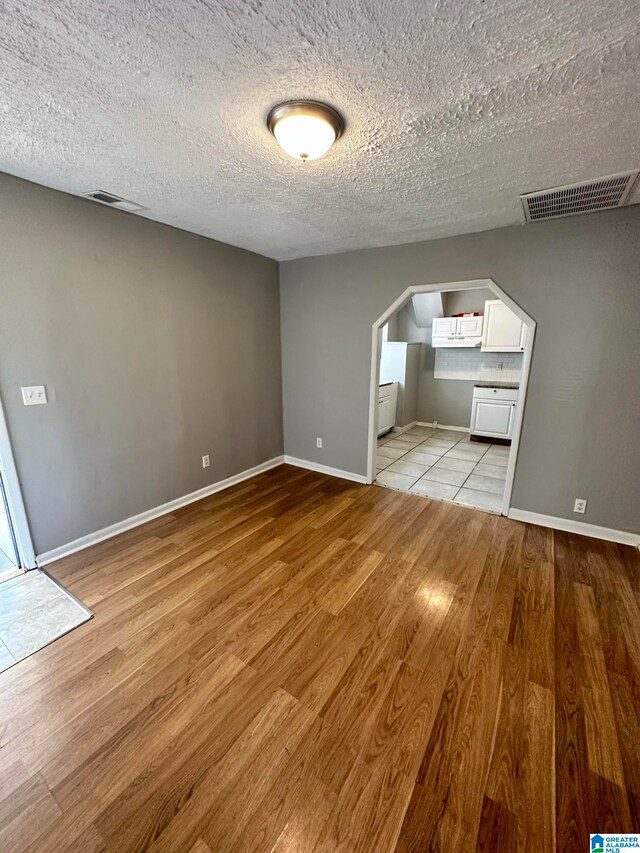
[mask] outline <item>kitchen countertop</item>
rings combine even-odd
[[[496,382],[492,383],[484,382],[479,383],[475,383],[473,387],[484,388],[490,388],[513,389],[518,390],[519,386],[518,384],[503,382]]]

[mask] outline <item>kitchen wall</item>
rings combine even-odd
[[[285,449],[288,454],[359,474],[366,474],[371,326],[408,285],[492,277],[538,324],[512,503],[518,509],[573,519],[574,498],[588,498],[587,513],[577,520],[623,530],[640,531],[640,479],[632,473],[640,470],[640,443],[636,437],[640,414],[640,286],[640,208],[636,207],[496,230],[440,240],[289,261],[281,264],[281,298]],[[314,448],[317,435],[323,436],[323,449]]]
[[[430,342],[431,338],[431,327],[420,327],[417,325],[412,303],[410,300],[396,315],[398,319],[397,324],[398,339],[409,342],[414,343],[418,342],[423,343]]]
[[[0,389],[36,551],[41,553],[247,469],[283,453],[278,264],[264,257],[0,174],[0,254],[3,263],[0,290]],[[49,405],[24,408],[19,386],[45,383]],[[212,467],[202,470],[201,456],[209,453]]]
[[[444,315],[449,316],[460,313],[468,313],[478,311],[484,315],[484,305],[485,301],[496,298],[495,294],[487,288],[481,288],[474,290],[451,291],[444,293],[443,297]]]
[[[407,426],[418,420],[418,404],[420,373],[421,353],[423,346],[414,342],[407,344],[406,361],[405,391],[401,419],[399,426]]]
[[[402,339],[399,332],[399,312],[395,312],[389,319],[387,323],[387,340],[391,342],[401,341]]]
[[[466,429],[470,428],[473,388],[476,380],[435,379],[435,360],[438,350],[424,344],[422,348],[418,387],[418,421],[425,423],[436,422],[444,426],[460,427]]]

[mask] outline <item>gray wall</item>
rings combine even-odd
[[[0,291],[0,388],[36,551],[40,553],[230,476],[282,453],[282,415],[278,284],[278,263],[257,255],[0,174],[0,256],[3,264]],[[46,406],[24,408],[20,396],[20,385],[45,384],[51,402]],[[211,467],[203,471],[200,457],[211,455]]]
[[[538,322],[538,326],[512,504],[517,508],[571,519],[574,497],[588,498],[588,512],[577,520],[624,530],[640,531],[640,442],[637,434],[640,421],[640,208],[636,207],[427,242],[296,260],[280,264],[285,448],[287,454],[366,475],[371,326],[408,285],[491,277]],[[315,436],[323,436],[323,449],[315,449]]]

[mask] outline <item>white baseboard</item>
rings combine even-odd
[[[417,421],[413,421],[413,422],[403,427],[394,426],[390,431],[395,434],[402,434],[408,431],[419,424]]]
[[[419,422],[418,420],[417,425],[422,426],[433,428],[464,432],[468,433],[471,429],[458,426],[448,425],[441,424],[436,421],[432,422]]]
[[[367,480],[366,476],[360,475],[314,462],[285,455],[283,460],[286,464],[337,477],[359,483],[366,484]]]
[[[36,562],[39,567],[43,566],[96,544],[194,502],[228,488],[263,472],[283,464],[284,456],[279,456],[237,474],[154,508],[133,516],[90,534],[84,536],[64,545],[36,556]]]
[[[637,547],[640,546],[640,534],[612,529],[586,523],[571,519],[567,519],[511,508],[508,513],[509,518],[550,528]]]

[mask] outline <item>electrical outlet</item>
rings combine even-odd
[[[587,502],[586,499],[576,499],[574,506],[574,512],[584,514],[586,511]]]
[[[210,457],[207,453],[207,455],[203,455],[202,460],[202,465],[203,469],[209,467],[210,465]]]
[[[317,437],[316,440],[316,447],[318,448],[322,448],[322,439],[321,437]]]

